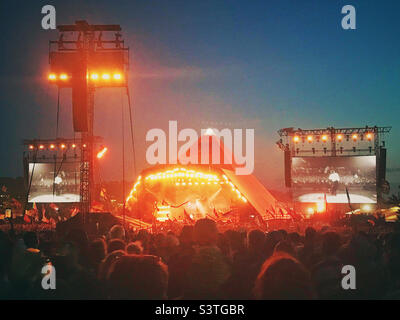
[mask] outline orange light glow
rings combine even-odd
[[[102,73],[102,79],[105,80],[109,80],[110,79],[110,75],[108,73],[104,73],[103,75]]]
[[[323,135],[321,139],[324,143],[325,142],[328,140],[328,136],[327,135]]]
[[[29,149],[32,150],[34,149],[34,146],[33,145],[29,145]]]
[[[83,144],[82,147],[85,148],[88,146],[85,144]]]
[[[340,134],[337,135],[337,140],[340,141],[343,139],[343,136]]]
[[[97,158],[100,159],[104,156],[108,149],[107,147],[104,147],[102,150],[97,153]]]
[[[98,80],[98,76],[99,77],[97,73],[92,73],[91,75],[91,79],[94,80]]]
[[[41,145],[40,144],[39,149],[43,150],[44,149],[44,145]]]
[[[295,143],[299,142],[300,139],[299,136],[295,136],[294,135],[293,140]]]
[[[352,137],[352,138],[354,141],[357,140],[358,136],[357,134],[353,134]]]
[[[307,135],[307,141],[312,142],[313,138],[310,134],[308,137]]]
[[[55,81],[57,78],[57,76],[53,73],[52,73],[48,75],[48,79],[51,81]]]
[[[76,148],[76,144],[72,144],[71,148],[72,146],[72,148]]]
[[[55,149],[55,145],[53,144],[51,144],[50,147],[50,149]]]
[[[60,79],[65,81],[66,80],[68,79],[68,75],[64,73],[60,74]]]
[[[314,209],[312,207],[308,207],[310,208],[307,208],[307,213],[311,215],[312,214],[314,214]]]
[[[65,149],[66,147],[66,145],[64,144],[62,144],[60,145],[61,149]]]
[[[367,133],[366,136],[369,141],[371,141],[373,137],[372,133]]]
[[[120,73],[115,73],[113,76],[114,79],[117,80],[121,80],[122,77]]]

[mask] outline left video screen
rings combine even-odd
[[[28,202],[45,203],[68,203],[79,202],[80,198],[79,189],[80,180],[79,163],[77,162],[69,163],[59,163],[55,165],[54,163],[29,163],[29,171],[28,182],[31,178],[31,185],[28,197]]]

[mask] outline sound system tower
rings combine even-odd
[[[88,106],[88,97],[87,74],[86,67],[84,63],[79,64],[80,67],[75,69],[72,78],[72,98],[73,120],[73,126],[75,132],[88,132],[88,118],[87,114]]]
[[[291,187],[291,167],[292,159],[290,150],[285,150],[284,153],[284,162],[285,180],[285,186],[289,188]]]

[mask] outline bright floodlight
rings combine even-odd
[[[205,135],[212,136],[210,135],[215,135],[214,130],[213,132],[212,128],[207,128],[209,129],[206,129]]]
[[[326,142],[328,138],[328,136],[327,135],[323,135],[321,139],[322,139],[322,141]]]
[[[121,78],[121,74],[119,73],[115,73],[113,76],[114,79],[116,80],[120,80]]]
[[[311,142],[312,142],[313,138],[310,134],[307,138],[308,141]]]
[[[358,137],[357,134],[353,134],[352,137],[353,140],[357,140]]]
[[[68,78],[67,74],[63,73],[61,74],[60,75],[60,79],[63,80],[67,80]]]
[[[102,73],[102,79],[107,80],[111,79],[110,78],[110,75],[108,73],[104,73],[103,75]]]
[[[57,76],[53,73],[52,73],[48,75],[48,79],[51,81],[55,81],[57,78]]]
[[[107,151],[109,149],[106,147],[105,146],[102,150],[97,153],[97,158],[100,159],[102,158]]]
[[[344,137],[340,134],[337,135],[337,140],[341,141],[343,138]]]
[[[98,74],[96,73],[92,73],[91,76],[92,81],[93,80],[97,80],[98,78]]]
[[[299,136],[294,136],[293,139],[293,141],[297,143],[297,141],[298,143],[300,139]]]

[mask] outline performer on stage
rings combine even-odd
[[[339,175],[335,170],[331,170],[328,178],[332,183],[331,193],[332,195],[336,195],[336,194],[340,180],[340,176]]]

